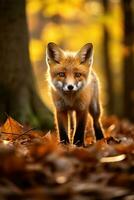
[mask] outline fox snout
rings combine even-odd
[[[72,91],[77,91],[77,87],[76,84],[74,84],[66,83],[68,84],[64,84],[63,89],[63,91],[67,92]]]
[[[79,90],[83,87],[84,83],[83,85],[82,81],[80,81],[77,83],[66,83],[59,81],[54,81],[53,83],[57,89],[58,89],[64,92],[74,92]]]
[[[77,91],[81,89],[83,84],[82,83],[81,81],[77,83],[65,83],[63,86],[63,91],[66,92],[73,92]]]
[[[74,86],[70,84],[69,86],[68,84],[68,90],[71,91],[74,89]]]

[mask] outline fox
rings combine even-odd
[[[99,96],[99,81],[98,77],[94,71],[92,67],[93,61],[93,44],[89,43],[85,44],[80,50],[76,52],[66,51],[61,48],[56,44],[52,42],[47,44],[46,53],[46,64],[47,62],[50,90],[55,109],[56,126],[59,134],[60,142],[64,144],[69,144],[70,142],[68,131],[68,115],[70,112],[70,126],[72,127],[73,120],[72,113],[75,112],[76,121],[76,125],[73,140],[73,144],[76,144],[78,146],[84,146],[85,144],[84,140],[85,136],[85,132],[88,116],[89,115],[91,116],[93,124],[94,133],[96,140],[100,140],[104,137],[104,133],[101,121],[101,104]]]

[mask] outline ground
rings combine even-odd
[[[113,199],[134,200],[134,125],[125,120],[120,120],[113,116],[103,118],[103,124],[106,138],[95,143],[89,144],[93,140],[90,138],[86,138],[87,146],[86,148],[59,144],[54,133],[47,132],[45,136],[41,131],[30,129],[21,125],[10,117],[7,120],[0,128],[0,174],[1,172],[0,181],[0,200],[12,199],[29,200],[53,200],[57,199],[72,200],[102,200]]]

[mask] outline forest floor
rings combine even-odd
[[[106,138],[93,144],[92,137],[86,137],[86,143],[88,144],[86,148],[81,147],[77,147],[74,145],[63,145],[58,143],[56,137],[51,135],[50,132],[43,136],[42,132],[24,127],[10,117],[7,120],[0,128],[0,200],[4,200],[8,199],[13,200],[57,200],[61,199],[68,200],[106,200],[111,199],[120,200],[134,200],[134,125],[125,120],[120,120],[113,116],[102,119],[105,132]]]

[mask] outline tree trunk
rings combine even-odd
[[[1,0],[0,3],[0,112],[1,120],[3,120],[3,113],[6,113],[21,122],[31,124],[32,126],[41,127],[48,129],[52,128],[53,122],[53,115],[49,110],[42,102],[36,93],[34,77],[29,57],[28,46],[28,32],[26,20],[25,5],[25,0]]]
[[[124,116],[134,122],[134,51],[133,47],[134,43],[134,13],[132,7],[133,0],[123,0],[122,3],[124,15],[124,44],[126,52],[124,56],[124,66],[123,70],[124,80]]]
[[[104,24],[103,27],[104,35],[103,44],[104,60],[104,68],[106,76],[107,84],[108,101],[107,109],[108,113],[109,114],[113,114],[114,112],[114,97],[113,84],[111,68],[110,69],[111,65],[109,54],[109,35],[106,24]],[[105,15],[107,15],[108,11],[108,7],[109,1],[107,0],[103,0],[104,14]]]

